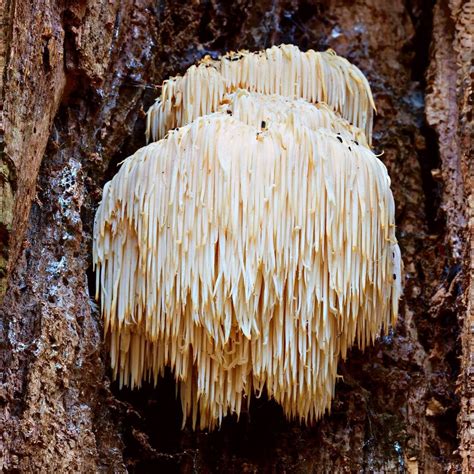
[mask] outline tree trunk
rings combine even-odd
[[[472,130],[472,29],[474,9],[473,0],[347,1],[237,1],[65,0],[0,0],[0,300],[0,472],[147,472],[153,470],[193,472],[468,472],[473,469],[474,404],[473,361],[474,343],[471,282],[474,269],[469,241],[473,226],[472,164],[468,163]],[[354,349],[340,368],[332,412],[311,428],[285,420],[278,405],[266,398],[254,399],[250,410],[238,421],[228,416],[220,430],[211,433],[180,430],[181,414],[171,377],[166,377],[155,390],[151,385],[138,391],[120,390],[110,379],[107,352],[102,342],[102,323],[93,299],[94,280],[91,268],[91,227],[103,184],[115,174],[119,162],[144,144],[144,112],[158,95],[157,85],[170,75],[181,73],[201,56],[239,49],[259,49],[284,42],[318,50],[332,48],[359,66],[371,82],[378,111],[374,131],[374,147],[389,170],[397,207],[398,235],[405,266],[405,289],[397,326],[364,353]]]

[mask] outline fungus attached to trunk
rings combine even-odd
[[[359,69],[332,51],[318,52],[311,50],[303,53],[294,45],[282,45],[256,53],[243,52],[226,54],[216,61],[206,57],[196,66],[191,66],[184,75],[172,78],[164,82],[161,95],[149,111],[148,118],[147,136],[153,140],[163,138],[167,131],[190,123],[196,118],[216,111],[226,94],[240,88],[264,94],[276,94],[290,98],[301,98],[311,103],[323,102],[351,123],[364,131],[370,142],[374,104],[368,81]]]
[[[243,398],[265,391],[281,405],[287,417],[312,422],[329,410],[335,387],[337,362],[355,342],[362,349],[395,320],[401,288],[400,253],[395,236],[394,203],[386,168],[367,146],[371,138],[338,114],[342,113],[361,124],[357,117],[368,116],[354,97],[362,97],[357,88],[364,83],[365,105],[370,110],[371,94],[360,71],[332,53],[301,53],[297,48],[287,46],[256,54],[228,55],[218,61],[206,60],[192,72],[194,81],[174,78],[149,114],[149,136],[167,136],[137,151],[105,187],[94,228],[94,261],[97,266],[97,288],[110,346],[112,373],[124,386],[139,387],[145,379],[155,382],[170,367],[179,385],[184,421],[191,417],[193,427],[214,428],[227,413],[240,414]],[[299,97],[328,99],[329,105],[289,97],[287,81],[291,79]],[[206,70],[223,73],[225,89],[206,82]],[[220,92],[210,101],[202,93],[203,89]],[[161,106],[172,96],[176,99],[171,110]],[[236,86],[263,91],[235,90]],[[182,127],[170,131],[170,123]],[[285,65],[291,68],[289,72],[278,69]],[[258,76],[259,66],[267,75]]]

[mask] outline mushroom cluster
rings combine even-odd
[[[112,372],[122,386],[139,387],[145,379],[156,383],[169,366],[178,384],[183,413],[183,425],[191,418],[193,427],[214,429],[228,413],[240,414],[243,401],[263,392],[280,403],[287,417],[311,423],[330,409],[337,376],[337,363],[354,343],[362,349],[395,322],[401,290],[401,258],[395,235],[394,202],[386,168],[370,149],[373,103],[368,81],[357,68],[333,52],[301,52],[296,46],[284,45],[256,53],[230,53],[215,61],[207,57],[183,75],[165,81],[161,95],[148,112],[147,135],[153,142],[126,159],[117,175],[106,184],[95,221],[93,255],[106,337],[109,341]]]

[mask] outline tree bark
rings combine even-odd
[[[146,472],[162,468],[166,472],[474,472],[473,455],[474,417],[472,279],[474,268],[470,238],[473,228],[472,166],[469,161],[472,132],[472,31],[474,2],[460,0],[326,1],[160,1],[142,0],[100,1],[0,0],[0,472]],[[219,431],[208,433],[180,429],[181,415],[171,376],[139,391],[120,390],[110,380],[107,353],[102,341],[102,324],[93,298],[94,280],[91,268],[91,228],[103,184],[115,174],[119,162],[144,144],[144,113],[159,93],[158,85],[170,75],[180,73],[205,54],[218,54],[228,50],[259,49],[284,42],[319,50],[330,47],[359,66],[371,82],[378,111],[374,131],[374,147],[389,170],[397,208],[398,235],[405,267],[405,289],[397,326],[363,353],[354,348],[339,369],[341,375],[331,413],[311,428],[285,420],[279,407],[268,398],[253,399],[250,411],[237,420],[228,417]]]

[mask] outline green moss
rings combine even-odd
[[[13,219],[14,195],[14,177],[10,167],[6,161],[0,158],[0,303],[7,288],[7,273],[8,259],[10,235],[12,231]]]

